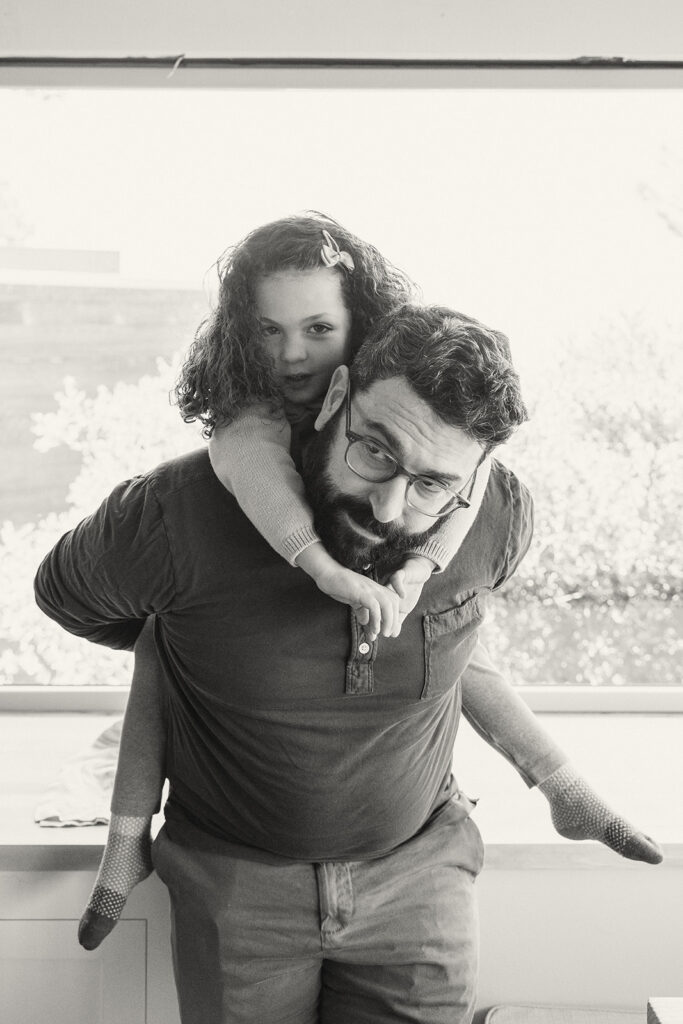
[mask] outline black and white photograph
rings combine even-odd
[[[0,348],[3,370],[0,513],[0,1021],[28,1024],[683,1024],[683,401],[683,14],[677,2],[496,0],[250,0],[114,0],[107,6],[76,0],[0,0]]]

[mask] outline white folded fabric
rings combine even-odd
[[[121,719],[116,721],[106,729],[87,747],[68,758],[36,807],[34,818],[42,827],[74,827],[107,824],[110,819],[110,806],[118,755],[122,724]]]

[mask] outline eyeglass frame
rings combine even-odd
[[[473,472],[463,486],[463,489],[469,485],[469,494],[467,499],[460,492],[452,490],[439,484],[446,494],[450,494],[458,503],[453,507],[448,507],[438,513],[430,513],[415,505],[411,502],[409,497],[411,488],[416,481],[424,480],[439,483],[424,474],[413,474],[406,470],[391,451],[382,443],[371,437],[355,433],[351,428],[351,385],[349,380],[347,385],[346,396],[346,420],[345,435],[348,442],[344,456],[347,467],[357,476],[361,479],[372,483],[386,483],[398,476],[405,476],[407,480],[405,495],[405,501],[408,506],[421,514],[431,518],[437,519],[461,509],[471,508],[471,498],[475,483],[478,470],[487,453],[483,453]],[[395,465],[394,472],[385,479],[381,480],[365,477],[349,463],[349,452],[353,445],[360,442],[369,444],[379,449],[391,459]]]

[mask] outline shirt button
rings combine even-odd
[[[358,648],[360,654],[365,655],[370,652],[370,645],[366,642],[361,642]]]

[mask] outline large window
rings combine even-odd
[[[683,91],[675,89],[396,89],[0,90],[0,118],[9,139],[0,169],[0,341],[5,382],[1,437],[4,478],[1,514],[0,683],[75,685],[124,683],[129,661],[66,636],[35,609],[30,585],[37,563],[59,534],[96,506],[115,482],[201,441],[168,404],[175,361],[209,307],[215,257],[255,225],[307,207],[329,213],[375,244],[421,284],[426,299],[450,304],[509,334],[533,418],[502,456],[528,482],[536,501],[535,543],[515,580],[496,601],[487,633],[489,647],[518,684],[597,687],[680,686],[683,615],[679,522],[683,487],[680,386],[683,379]]]

